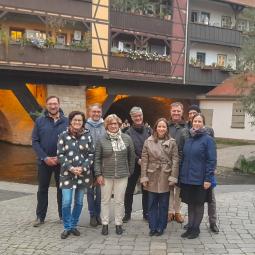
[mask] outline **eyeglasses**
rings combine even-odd
[[[83,122],[83,120],[81,119],[73,119],[72,122]]]

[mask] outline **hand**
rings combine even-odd
[[[170,187],[174,187],[175,186],[175,182],[170,181],[169,184]]]
[[[146,181],[142,183],[143,187],[145,187],[145,189],[148,185],[149,183],[150,182]]]
[[[104,185],[105,184],[104,177],[102,176],[98,176],[97,179],[98,184],[100,185]]]
[[[211,183],[209,182],[204,182],[204,186],[203,184],[205,190],[209,189],[211,185]]]
[[[139,164],[137,165],[141,165],[141,159],[138,159],[137,163]]]
[[[44,163],[45,161],[46,165],[51,166],[53,166],[57,165],[56,161],[56,157],[46,157],[44,160]]]
[[[78,176],[80,171],[79,172],[79,168],[77,167],[72,167],[70,171],[72,173],[76,176]]]

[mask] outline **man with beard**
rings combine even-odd
[[[182,153],[184,140],[182,136],[183,131],[182,130],[186,128],[186,123],[183,118],[183,107],[182,103],[178,102],[175,102],[171,104],[171,107],[170,112],[171,118],[169,124],[169,133],[170,137],[174,138],[176,141],[178,147],[179,157],[179,162],[181,162]],[[184,218],[181,213],[181,203],[180,192],[180,188],[177,184],[170,192],[168,218],[169,222],[174,220],[179,223],[183,223],[184,222]]]
[[[135,162],[135,166],[133,174],[129,177],[127,186],[125,194],[125,198],[124,202],[125,206],[125,215],[122,222],[128,222],[131,218],[132,207],[133,201],[133,195],[138,179],[141,174],[141,155],[144,143],[146,139],[150,136],[152,132],[150,128],[145,127],[143,120],[143,113],[141,108],[134,106],[130,111],[130,115],[133,122],[132,126],[130,126],[126,132],[131,138],[134,144],[136,157]],[[146,221],[148,217],[148,192],[142,188],[142,197],[143,217]]]
[[[38,227],[43,224],[46,216],[48,205],[48,191],[52,174],[54,173],[55,180],[57,189],[57,194],[58,212],[60,220],[62,219],[62,194],[59,188],[60,169],[60,165],[57,158],[57,143],[59,134],[66,130],[68,125],[68,121],[63,112],[60,108],[60,102],[58,97],[54,96],[51,96],[46,99],[46,109],[42,115],[36,119],[34,128],[32,134],[32,146],[36,153],[38,160],[38,187],[37,198],[36,219],[33,224],[34,227]]]
[[[89,128],[95,147],[98,140],[105,135],[106,131],[105,132],[104,121],[102,118],[102,109],[101,105],[97,104],[94,104],[89,106],[89,117],[85,125],[85,126],[88,130]],[[90,226],[95,227],[102,224],[101,221],[100,215],[101,207],[101,190],[99,184],[87,189],[87,197],[88,207],[90,215]],[[93,172],[94,174],[94,170],[93,168]]]

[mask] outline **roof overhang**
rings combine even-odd
[[[221,2],[225,2],[239,5],[247,7],[251,7],[255,8],[255,0],[220,0]]]

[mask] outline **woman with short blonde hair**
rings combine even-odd
[[[112,192],[114,195],[114,208],[116,230],[116,234],[121,235],[123,231],[122,226],[122,219],[124,215],[124,199],[128,178],[132,173],[134,168],[135,158],[134,146],[131,138],[127,135],[122,133],[120,128],[122,123],[121,119],[116,114],[112,114],[105,118],[105,122],[106,133],[97,143],[95,157],[95,175],[96,175],[98,184],[101,185],[101,217],[103,226],[102,229],[102,235],[108,235],[109,214],[110,208],[110,203]]]

